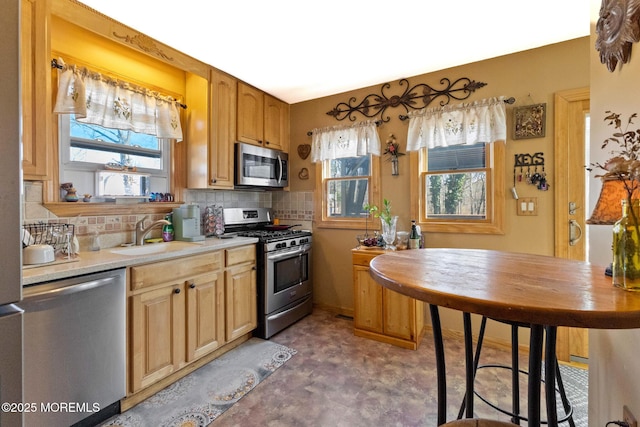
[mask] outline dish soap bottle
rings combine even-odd
[[[415,220],[411,220],[411,231],[409,237],[409,249],[419,249],[420,247],[420,243],[421,237],[419,232],[418,231],[417,225]]]
[[[162,232],[162,237],[164,242],[169,242],[173,240],[174,238],[174,230],[172,222],[172,213],[170,213],[165,216],[165,220],[166,220],[171,224],[167,224],[163,225]]]

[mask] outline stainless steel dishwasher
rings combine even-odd
[[[24,403],[30,406],[24,415],[24,427],[39,426],[69,426],[94,414],[123,398],[126,392],[126,329],[126,290],[125,269],[120,269],[26,287],[23,289],[24,329]]]

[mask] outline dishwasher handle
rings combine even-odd
[[[104,278],[96,279],[67,286],[63,286],[51,289],[48,289],[25,296],[23,301],[36,301],[64,295],[68,295],[77,293],[103,286],[116,281],[117,277],[106,277]]]

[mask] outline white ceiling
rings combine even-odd
[[[291,104],[372,85],[383,83],[545,45],[589,35],[590,25],[590,2],[585,0],[416,0],[394,1],[368,0],[328,0],[312,3],[301,0],[79,0],[85,4],[153,38],[253,85]]]

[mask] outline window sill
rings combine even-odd
[[[69,202],[57,202],[53,203],[44,203],[43,206],[58,217],[74,217],[79,215],[92,216],[150,214],[158,214],[167,213],[183,204],[182,202],[150,202],[130,204],[101,203]]]

